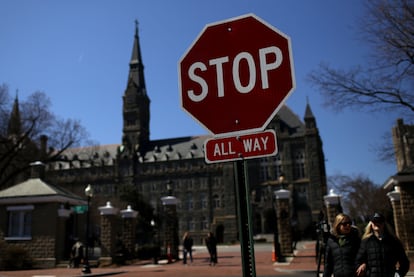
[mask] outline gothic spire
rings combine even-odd
[[[304,118],[307,119],[315,118],[314,117],[314,116],[310,106],[308,96],[307,98],[307,102],[306,107],[305,114]]]
[[[304,118],[305,124],[308,129],[314,128],[318,127],[316,125],[316,120],[313,114],[312,110],[310,106],[308,97],[307,96],[307,101]]]
[[[140,45],[139,39],[138,24],[138,20],[135,20],[135,30],[134,41],[131,58],[129,65],[130,67],[128,82],[129,83],[132,81],[135,86],[140,89],[142,93],[146,94],[145,90],[146,86],[145,85],[144,72],[144,68],[142,60]]]
[[[144,75],[144,67],[142,62],[138,31],[138,21],[136,21],[134,40],[131,59],[129,65],[130,67],[127,86],[123,98],[123,135],[122,142],[125,147],[132,153],[138,149],[142,149],[149,141],[150,101],[146,91]]]
[[[22,131],[20,111],[19,110],[19,104],[17,92],[16,91],[16,95],[11,113],[8,125],[8,135],[15,135],[20,136]]]

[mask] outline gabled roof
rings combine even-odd
[[[46,203],[50,202],[57,203],[67,203],[73,205],[84,205],[88,202],[77,195],[65,190],[46,183],[38,178],[32,178],[16,185],[0,191],[0,204],[24,204],[41,203]]]
[[[285,105],[284,104],[278,112],[277,115],[279,115],[280,120],[282,121],[291,128],[293,129],[302,130],[304,133],[305,126],[298,115],[293,112],[288,106]]]
[[[289,129],[289,137],[300,137],[305,135],[305,131],[306,127],[304,123],[301,121],[300,117],[291,110],[288,106],[285,105],[284,104],[278,112],[277,115],[278,116],[280,121]]]

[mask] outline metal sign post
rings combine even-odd
[[[235,178],[237,206],[238,217],[239,221],[239,237],[241,246],[243,277],[256,277],[255,261],[254,250],[254,243],[252,235],[252,215],[250,203],[250,197],[248,180],[247,169],[247,161],[242,160],[235,162]]]

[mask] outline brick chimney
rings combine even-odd
[[[31,168],[31,172],[30,177],[31,179],[40,178],[38,179],[43,179],[45,175],[45,166],[42,162],[38,161],[37,161],[30,164]]]
[[[47,149],[48,137],[45,135],[41,135],[40,138],[40,158],[42,159],[46,158],[47,154]]]

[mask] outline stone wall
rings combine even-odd
[[[401,212],[399,213],[400,217],[398,221],[402,223],[400,228],[399,233],[406,249],[412,261],[414,258],[414,213],[413,215],[414,207],[414,188],[411,184],[411,186],[403,186],[401,189],[401,204],[400,206]]]
[[[28,255],[33,259],[34,267],[39,268],[48,268],[56,266],[55,247],[55,238],[48,236],[36,236],[32,240],[28,241],[24,240],[14,241],[12,240],[7,242],[9,246],[13,246],[21,248],[27,251]]]
[[[289,199],[279,199],[275,202],[277,202],[277,210],[278,222],[279,238],[281,251],[284,256],[290,256],[293,254],[292,245],[292,230],[289,213],[290,209],[289,203]]]

